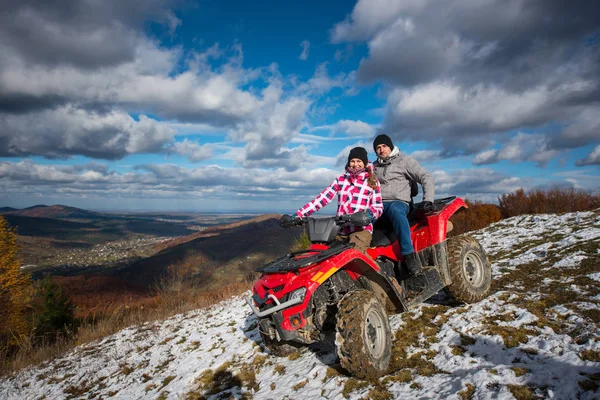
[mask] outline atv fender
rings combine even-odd
[[[429,243],[423,243],[423,245],[419,246],[419,250],[429,246],[438,244],[446,240],[446,236],[448,231],[448,226],[449,218],[460,209],[463,207],[468,208],[465,202],[460,198],[456,198],[441,211],[430,216],[427,216],[427,224],[429,228]],[[416,248],[415,251],[419,251]]]
[[[346,270],[353,279],[358,280],[363,286],[367,285],[366,289],[372,290],[381,302],[387,309],[399,312],[407,309],[403,292],[395,277],[393,277],[393,271],[390,272],[382,270],[378,264],[373,261],[370,257],[359,251],[353,249],[345,252],[345,255],[349,258],[344,264],[340,263],[342,269]]]

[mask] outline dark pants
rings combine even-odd
[[[410,226],[407,217],[410,210],[410,205],[402,201],[383,201],[384,209],[383,216],[387,218],[392,224],[400,246],[402,255],[406,255],[414,253],[414,249],[411,238],[410,231]]]

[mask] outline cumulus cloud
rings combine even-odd
[[[335,132],[342,132],[347,134],[350,136],[373,136],[375,132],[374,127],[369,124],[359,120],[358,121],[348,120],[340,120],[335,126]]]
[[[189,160],[193,162],[199,162],[211,158],[213,153],[212,146],[208,145],[201,145],[197,143],[184,139],[184,141],[175,143],[170,147],[170,151],[177,154],[185,157]]]
[[[171,142],[175,134],[174,130],[142,114],[136,121],[127,113],[117,110],[105,112],[96,112],[65,106],[60,108],[25,114],[0,114],[0,155],[5,157],[18,156],[39,155],[51,158],[58,158],[76,155],[82,155],[94,158],[119,159],[128,154],[161,152],[166,144]]]
[[[559,151],[551,148],[546,136],[539,134],[528,134],[519,132],[499,149],[491,149],[478,153],[473,159],[473,165],[479,165],[496,163],[502,160],[506,160],[516,162],[532,161],[537,163],[542,166],[559,155]]]
[[[240,42],[223,48],[218,43],[201,51],[186,51],[178,47],[166,48],[145,34],[144,23],[149,19],[163,24],[164,30],[172,34],[182,23],[170,9],[171,1],[151,0],[136,14],[139,4],[110,1],[104,2],[84,2],[79,5],[57,4],[53,7],[31,7],[27,3],[11,1],[0,19],[8,22],[0,28],[0,46],[3,56],[0,60],[0,157],[38,155],[51,158],[75,155],[108,159],[119,159],[129,154],[167,151],[184,156],[194,162],[206,160],[214,154],[211,146],[202,146],[192,141],[174,142],[174,133],[224,134],[235,143],[244,143],[235,159],[243,166],[257,165],[260,160],[265,166],[295,169],[312,160],[304,147],[289,148],[288,144],[295,139],[306,122],[307,114],[315,115],[326,112],[328,104],[318,104],[321,97],[336,87],[349,92],[354,85],[354,74],[328,75],[326,64],[320,64],[307,82],[299,82],[292,77],[282,77],[275,64],[265,68],[249,69],[243,67],[243,51]],[[23,40],[36,39],[45,50],[28,49]],[[306,41],[301,44],[307,57],[310,43]],[[28,38],[22,38],[22,29],[31,29]],[[138,120],[130,117],[148,113],[152,118],[141,115]]]
[[[138,47],[135,60],[114,67],[88,71],[67,66],[59,66],[51,68],[25,64],[22,60],[15,60],[0,72],[0,105],[7,105],[4,111],[9,112],[20,107],[22,111],[28,111],[28,107],[51,107],[56,104],[75,103],[87,108],[94,108],[107,104],[135,110],[145,110],[163,118],[194,122],[205,122],[225,126],[251,113],[259,103],[251,93],[238,88],[244,78],[244,71],[234,65],[225,64],[220,71],[203,70],[201,66],[175,74],[171,73],[179,59],[179,51],[163,49],[150,42],[144,42],[143,46]]]
[[[323,130],[329,130],[331,133],[333,135],[337,133],[345,134],[349,136],[364,137],[369,137],[374,136],[375,132],[375,127],[372,125],[364,122],[360,120],[341,120],[336,123],[332,125],[324,125],[313,127],[310,130],[311,132]]]
[[[578,160],[575,164],[579,166],[592,165],[600,165],[600,145],[598,145],[592,150],[590,154],[589,154],[583,159]]]
[[[325,168],[300,169],[296,171],[289,171],[283,168],[271,170],[252,170],[245,168],[228,168],[212,165],[195,168],[186,168],[171,164],[152,164],[136,166],[132,172],[117,172],[107,168],[98,168],[94,166],[79,166],[41,165],[28,160],[17,162],[0,162],[0,179],[3,183],[6,195],[17,195],[26,193],[33,187],[44,187],[45,194],[49,197],[59,194],[66,197],[75,196],[90,196],[100,194],[104,197],[167,198],[202,198],[207,201],[216,201],[233,197],[251,197],[270,201],[285,192],[286,198],[298,198],[299,203],[319,193],[339,173]]]
[[[417,150],[419,151],[415,151],[410,155],[418,161],[423,162],[430,162],[437,161],[443,158],[443,155],[441,150]]]
[[[564,148],[569,148],[582,146],[599,139],[600,137],[600,105],[596,104],[585,108],[580,112],[576,114],[574,119],[552,140],[553,145]]]
[[[305,40],[304,40],[300,43],[300,47],[302,47],[302,51],[299,57],[299,59],[303,60],[307,60],[309,55],[310,43],[309,41]]]
[[[431,173],[434,175],[436,187],[436,197],[455,196],[483,201],[496,202],[498,194],[512,192],[522,187],[528,188],[532,183],[519,178],[505,175],[500,172],[485,168],[479,168],[477,169],[464,169],[450,172],[442,171],[435,171]]]
[[[136,49],[142,39],[140,33],[146,20],[150,19],[165,25],[172,31],[180,23],[169,8],[175,2],[168,0],[150,0],[144,2],[144,7],[139,7],[135,2],[114,0],[70,2],[71,1],[32,2],[16,0],[3,1],[3,11],[0,15],[0,46],[4,57],[13,54],[27,63],[47,66],[64,65],[87,69],[94,69],[132,61],[135,57]]]
[[[541,83],[535,75],[560,67],[569,56],[567,48],[597,31],[600,5],[582,0],[571,3],[555,2],[549,5],[542,2],[527,3],[517,0],[506,1],[490,0],[479,2],[446,2],[442,0],[426,0],[417,2],[408,0],[360,0],[346,20],[336,25],[331,32],[332,42],[368,42],[369,55],[361,66],[361,76],[366,79],[383,79],[410,84],[424,83],[447,74],[474,82],[506,82],[510,79],[520,80],[524,75],[532,79],[531,86]],[[405,73],[414,74],[413,69],[426,69],[413,79],[406,78]],[[427,65],[426,60],[443,61],[441,65]],[[437,71],[428,72],[430,68],[443,68]]]
[[[250,117],[236,125],[230,132],[230,136],[234,142],[245,143],[243,151],[239,153],[238,160],[242,165],[255,165],[258,161],[266,165],[278,162],[291,156],[297,155],[299,151],[291,151],[284,146],[296,136],[303,125],[305,115],[311,103],[308,99],[300,97],[285,97],[281,82],[275,81],[262,91],[262,98],[259,109]],[[288,166],[292,167],[293,163]]]
[[[335,88],[340,88],[348,94],[353,94],[352,90],[355,88],[355,73],[351,73],[347,74],[343,73],[339,73],[334,76],[330,76],[327,68],[328,62],[318,64],[313,75],[308,81],[298,84],[294,91],[300,95],[311,96],[317,96],[326,93]]]
[[[478,153],[487,149],[495,136],[517,129],[543,127],[554,122],[567,128],[561,134],[552,136],[552,148],[573,148],[598,140],[598,101],[600,97],[600,47],[598,41],[590,39],[597,35],[600,10],[600,4],[585,1],[567,2],[533,2],[490,0],[475,2],[448,2],[440,0],[411,1],[407,0],[359,0],[350,15],[331,29],[331,40],[335,43],[366,42],[369,54],[360,62],[357,79],[368,82],[381,81],[386,82],[387,106],[383,129],[393,136],[414,141],[424,140],[441,142],[444,156]],[[479,156],[477,160],[494,159],[493,155],[489,152]]]

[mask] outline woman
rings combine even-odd
[[[334,180],[332,184],[314,199],[298,210],[295,214],[300,217],[305,217],[310,215],[331,202],[337,193],[338,199],[337,216],[365,211],[370,214],[372,221],[380,217],[383,211],[383,206],[379,184],[368,162],[367,151],[362,147],[355,147],[350,152],[344,173]],[[347,223],[340,232],[342,239],[355,244],[355,249],[364,253],[369,246],[372,238],[373,226],[372,222],[366,226],[357,226]]]

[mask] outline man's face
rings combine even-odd
[[[391,154],[392,150],[390,147],[384,144],[379,144],[376,148],[375,150],[378,156],[383,159],[387,158]]]

